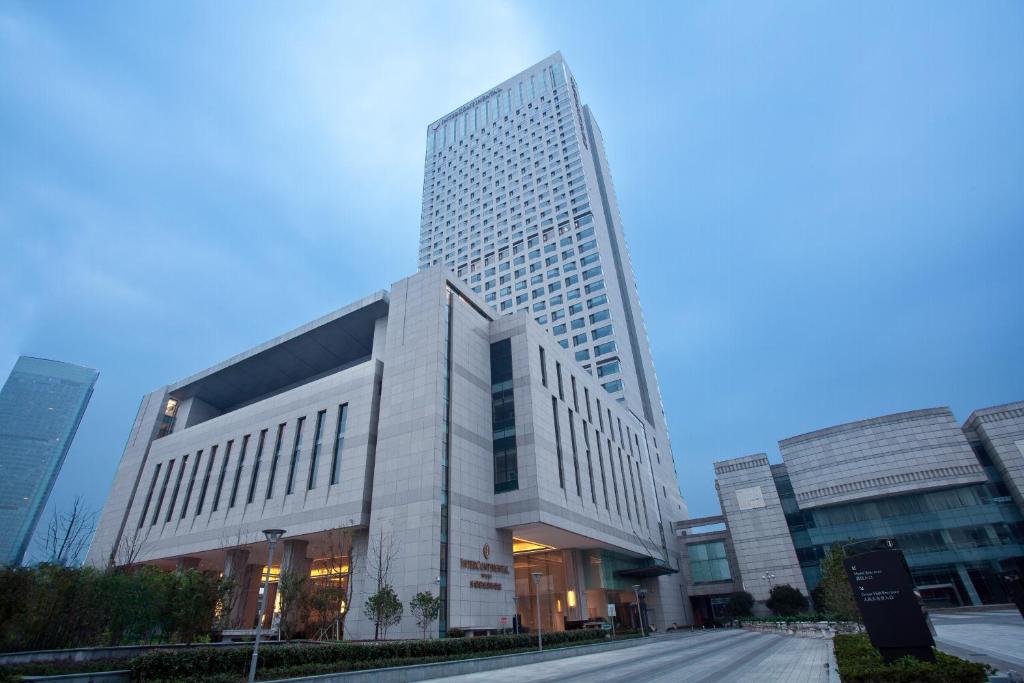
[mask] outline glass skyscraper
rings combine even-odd
[[[18,359],[0,394],[0,527],[0,562],[16,565],[22,561],[31,538],[89,401],[98,375],[95,370],[67,363],[23,356]]]
[[[493,88],[428,126],[421,217],[419,268],[444,266],[452,270],[500,314],[527,310],[615,398],[656,427],[658,439],[667,444],[667,431],[661,399],[601,133],[589,107],[581,102],[577,84],[560,53],[555,54]]]

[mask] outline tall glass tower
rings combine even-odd
[[[590,108],[581,103],[578,87],[560,53],[556,53],[469,102],[428,126],[421,217],[419,267],[445,266],[454,271],[500,313],[528,310],[613,396],[655,427],[666,451],[668,436],[660,393],[601,134]]]
[[[62,362],[21,356],[0,392],[0,524],[0,563],[15,564],[22,562],[28,545],[92,394],[98,373],[94,370]]]

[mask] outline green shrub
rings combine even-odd
[[[765,605],[774,613],[781,616],[794,616],[808,609],[808,602],[805,596],[797,589],[787,584],[782,584],[773,587],[770,592],[770,596]]]
[[[727,611],[730,616],[735,617],[745,617],[751,615],[755,600],[751,593],[744,591],[739,591],[731,594],[727,604]]]
[[[301,675],[295,672],[324,672],[394,666],[421,660],[438,661],[461,657],[484,656],[534,647],[536,641],[533,635],[499,635],[485,637],[436,640],[384,641],[372,644],[345,643],[328,645],[284,645],[265,648],[260,653],[259,670],[267,672],[285,670],[290,675]],[[161,680],[190,681],[201,671],[205,680],[216,675],[242,676],[247,669],[251,652],[248,647],[216,648],[197,647],[189,650],[151,652],[132,660],[133,679],[147,682]],[[604,633],[595,631],[569,631],[544,634],[545,646],[569,645],[604,640]]]
[[[986,665],[969,662],[945,653],[935,650],[937,662],[933,664],[906,657],[889,664],[884,663],[879,651],[871,644],[867,634],[843,634],[835,636],[834,646],[839,673],[842,683],[985,683],[991,669]]]

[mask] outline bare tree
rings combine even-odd
[[[133,568],[137,562],[143,550],[145,539],[138,528],[129,536],[123,536],[118,544],[117,548],[110,555],[113,559],[114,566],[129,570]]]
[[[389,583],[389,579],[393,563],[398,554],[398,548],[391,533],[380,529],[378,536],[372,541],[368,556],[368,570],[376,585],[375,595],[379,595]],[[380,637],[382,624],[378,619],[375,623],[375,641]]]
[[[81,562],[82,556],[90,541],[95,528],[96,512],[86,508],[82,496],[76,496],[69,511],[61,512],[55,509],[40,544],[44,562],[65,566],[78,566]]]
[[[345,620],[351,608],[355,573],[359,562],[358,554],[355,545],[355,531],[350,528],[343,528],[328,533],[326,548],[327,556],[323,561],[322,570],[313,582],[310,598],[310,607],[318,626],[317,639],[322,640],[330,638],[338,639],[343,636]]]

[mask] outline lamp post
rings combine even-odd
[[[540,599],[539,586],[541,577],[545,574],[541,572],[537,571],[531,573],[534,584],[536,599],[536,618],[538,633],[538,650],[543,651],[542,631],[540,607]]]
[[[768,582],[769,586],[769,593],[773,588],[773,580],[777,577],[772,573],[767,571],[762,575],[762,579]]]
[[[640,628],[645,638],[648,634],[644,626],[644,620],[640,600],[640,592],[641,586],[637,584],[632,586],[636,598],[637,612],[640,623]]]
[[[269,544],[268,554],[268,560],[263,582],[263,592],[260,600],[258,621],[256,626],[254,646],[249,669],[248,679],[249,683],[253,683],[256,671],[262,624],[265,612],[269,589],[269,581],[275,545],[284,534],[286,530],[278,529],[267,529],[263,531]]]

